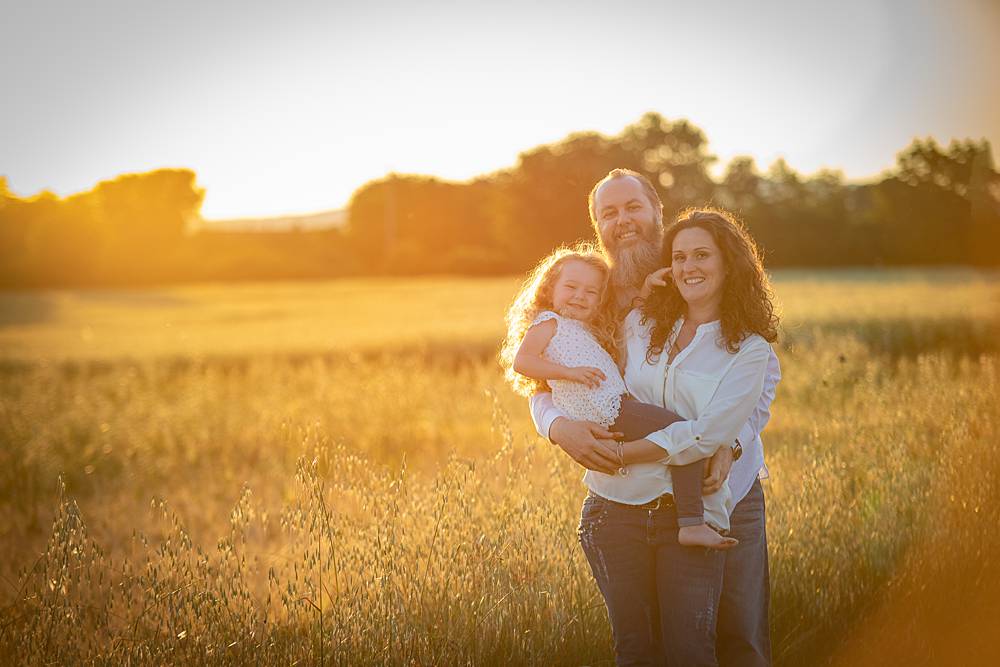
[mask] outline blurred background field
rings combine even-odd
[[[75,290],[9,293],[3,296],[0,337],[4,360],[122,359],[150,360],[156,358],[299,353],[312,354],[364,349],[373,350],[433,343],[477,346],[492,345],[502,333],[504,308],[517,286],[516,278],[478,279],[411,278],[407,279],[366,279],[319,282],[288,282],[183,286],[148,290]]]
[[[520,282],[518,278],[450,278],[418,277],[296,282],[226,283],[165,287],[156,289],[54,290],[0,293],[0,360],[19,363],[73,360],[137,360],[253,355],[311,354],[420,347],[456,347],[490,353],[502,334],[504,310]],[[971,352],[990,344],[987,329],[998,310],[997,271],[965,268],[931,269],[778,270],[774,276],[785,318],[784,327],[793,339],[820,330],[852,331],[874,346],[884,337],[887,350],[914,353],[928,351],[932,334],[941,334],[940,344]]]
[[[610,638],[602,603],[574,538],[582,487],[574,463],[533,434],[525,403],[503,385],[495,360],[504,311],[518,280],[418,278],[186,286],[144,290],[67,290],[0,293],[0,530],[0,659],[12,663],[134,663],[529,664],[611,664]],[[1000,498],[1000,465],[994,445],[1000,435],[1000,276],[988,270],[777,271],[774,284],[785,315],[779,351],[784,373],[764,443],[772,478],[765,483],[771,563],[773,637],[777,664],[989,664],[991,629],[1000,621],[1000,588],[993,574],[1000,561],[995,509]]]

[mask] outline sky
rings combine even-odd
[[[915,137],[982,138],[1000,146],[1000,0],[911,0],[630,2],[433,0],[402,2],[125,0],[0,2],[0,63],[0,173],[19,196],[48,189],[65,196],[121,174],[174,166],[194,169],[206,194],[201,214],[210,219],[283,215],[344,207],[355,189],[390,172],[425,174],[460,180],[514,165],[520,152],[582,130],[616,134],[647,111],[689,120],[704,131],[722,166],[735,155],[752,155],[762,169],[781,156],[803,174],[834,167],[854,181],[873,177],[894,163],[895,155]]]

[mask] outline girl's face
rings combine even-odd
[[[722,254],[711,234],[701,227],[691,227],[678,232],[672,243],[672,255],[671,272],[674,283],[682,297],[689,305],[708,306],[718,306],[722,299],[724,281],[726,273]]]
[[[587,321],[597,314],[601,299],[605,276],[600,270],[583,261],[577,260],[569,260],[563,265],[552,289],[553,310],[563,316],[583,321]]]

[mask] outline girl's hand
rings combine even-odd
[[[640,294],[644,298],[648,297],[655,287],[662,287],[667,285],[666,276],[671,272],[671,267],[664,267],[653,272],[646,277]]]
[[[595,390],[606,379],[606,375],[598,368],[581,366],[581,367],[566,368],[566,380],[582,383]]]

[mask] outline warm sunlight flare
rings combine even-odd
[[[848,178],[865,179],[892,165],[894,153],[916,136],[988,138],[1000,145],[996,81],[1000,80],[1000,8],[977,0],[932,5],[890,1],[833,3],[785,2],[758,4],[643,2],[633,6],[628,20],[609,16],[607,5],[590,1],[552,7],[522,0],[504,5],[377,2],[351,7],[315,1],[292,10],[264,3],[128,4],[130,20],[119,20],[117,3],[88,6],[49,0],[8,7],[0,29],[0,55],[7,64],[5,103],[0,111],[0,170],[17,194],[30,195],[46,187],[64,195],[89,188],[99,179],[162,167],[193,168],[207,192],[201,213],[208,219],[254,217],[342,208],[359,185],[392,171],[463,179],[515,164],[518,152],[583,129],[613,134],[649,110],[703,127],[721,164],[738,155],[752,155],[763,169],[780,156],[804,174],[825,167],[843,169]]]
[[[1000,455],[1000,4],[993,0],[777,0],[773,2],[427,2],[35,0],[4,6],[0,26],[0,665],[457,665],[805,667],[993,666],[1000,618]]]

